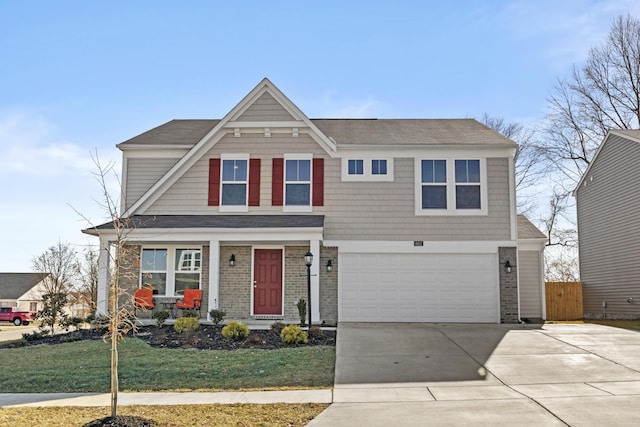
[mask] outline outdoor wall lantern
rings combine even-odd
[[[333,268],[332,264],[332,260],[328,260],[326,266],[327,271],[330,272],[331,272]]]
[[[505,263],[505,269],[506,273],[510,273],[512,272],[512,268],[511,264],[509,260],[508,259]]]
[[[233,253],[229,259],[229,266],[233,267],[235,264],[236,258],[235,260],[235,256]]]
[[[308,317],[308,327],[311,327],[311,314],[312,310],[311,305],[311,275],[310,270],[313,260],[313,255],[311,252],[307,252],[304,257],[305,263],[307,270],[307,277],[308,299],[307,303]]]

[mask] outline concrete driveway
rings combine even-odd
[[[511,325],[413,324],[339,324],[338,334],[334,397],[332,405],[307,425],[312,427],[329,426],[459,426],[478,425],[559,426],[613,426],[640,425],[640,333],[593,324],[527,326]]]

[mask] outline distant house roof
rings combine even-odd
[[[546,235],[539,230],[525,215],[519,214],[518,213],[517,217],[518,239],[546,239]]]
[[[494,145],[508,147],[517,147],[514,142],[484,125],[473,119],[311,119],[311,122],[327,136],[333,139],[338,146],[369,145]],[[134,145],[176,145],[190,148],[197,143],[221,121],[219,120],[172,120],[166,123],[121,143],[117,147],[124,148]]]
[[[39,273],[0,273],[0,299],[7,300],[5,299],[16,300],[26,293],[44,279],[46,275]]]
[[[193,228],[231,228],[235,229],[244,228],[321,228],[324,224],[324,215],[319,215],[133,215],[125,225],[129,229],[176,228],[180,229]],[[106,230],[113,229],[113,223],[110,222],[82,231],[87,234],[97,235],[99,230]]]

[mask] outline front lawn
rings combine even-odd
[[[632,320],[624,320],[602,319],[595,319],[591,320],[585,320],[585,323],[591,323],[598,324],[615,327],[627,329],[640,330],[640,319]]]
[[[329,405],[323,404],[279,404],[257,405],[244,404],[224,405],[190,405],[168,406],[121,406],[118,411],[118,415],[133,415],[153,419],[161,426],[184,427],[217,426],[259,426],[263,427],[272,426],[288,426],[295,427],[304,426]],[[50,407],[40,408],[21,407],[17,408],[3,408],[0,412],[0,425],[64,427],[81,426],[88,422],[110,415],[110,408],[82,407]]]
[[[286,348],[273,350],[242,349],[230,351],[217,350],[173,349],[153,348],[139,339],[129,338],[119,343],[119,367],[120,391],[219,390],[332,387],[333,383],[335,358],[335,346],[317,346]],[[110,345],[102,341],[88,340],[55,345],[41,345],[18,348],[0,349],[0,393],[38,392],[110,392]]]

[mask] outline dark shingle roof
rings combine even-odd
[[[194,145],[200,140],[212,129],[218,124],[220,120],[204,120],[191,119],[187,120],[172,120],[164,124],[143,133],[119,144],[118,147],[136,144],[151,145],[184,145],[188,148]]]
[[[162,229],[173,228],[232,228],[236,229],[245,228],[316,228],[323,227],[324,221],[324,215],[133,215],[125,226],[131,229],[141,229],[158,228]],[[113,223],[109,222],[83,231],[88,234],[96,234],[95,229],[106,230],[113,228]]]
[[[546,238],[545,234],[544,234],[524,215],[518,213],[517,218],[518,239],[537,239]]]
[[[473,119],[312,119],[311,121],[326,135],[334,140],[338,146],[361,145],[486,145],[517,146],[514,142]],[[125,147],[131,145],[183,145],[187,148],[193,146],[221,121],[219,120],[173,120],[119,144],[118,147]]]
[[[46,275],[39,273],[0,273],[0,299],[17,299],[38,284]]]

